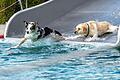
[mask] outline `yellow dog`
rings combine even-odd
[[[100,36],[108,32],[114,32],[117,28],[118,27],[114,26],[108,22],[106,21],[97,22],[95,21],[88,21],[90,22],[85,22],[77,25],[75,29],[74,33],[83,37],[89,37],[87,36],[92,37],[88,40],[86,41],[90,41],[98,39],[98,36]]]

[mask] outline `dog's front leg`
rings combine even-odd
[[[97,35],[95,35],[92,37],[86,38],[85,41],[90,42],[91,41],[95,41],[97,39]]]
[[[22,41],[15,47],[17,48],[23,44],[27,39],[28,38],[23,38]]]
[[[27,39],[28,38],[23,38],[19,44],[11,48],[17,48],[21,46]]]
[[[99,39],[98,37],[98,33],[97,24],[96,22],[96,26],[94,28],[94,34],[92,38],[91,37],[85,40],[86,41],[95,41]]]
[[[98,40],[98,39],[97,35],[95,35],[92,37],[86,38],[85,41],[89,41],[87,42]]]
[[[98,36],[97,32],[91,39],[91,41],[95,41],[99,39]]]
[[[23,44],[27,39],[28,38],[23,38],[21,42],[17,45],[13,47],[7,49],[5,50],[9,50],[17,48]]]

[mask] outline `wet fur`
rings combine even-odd
[[[87,26],[88,28],[87,23],[89,26],[89,32],[88,36],[89,36],[92,38],[87,41],[95,40],[99,37],[97,36],[101,36],[106,33],[110,32],[114,32],[115,28],[113,28],[113,25],[106,21],[98,22],[94,21],[90,21],[88,22],[82,23],[77,25],[75,30],[75,34],[80,35],[83,37],[85,37],[85,36],[87,33]]]
[[[30,23],[25,22],[26,26],[25,38],[31,39],[33,41],[37,41],[39,39],[43,38],[48,37],[48,36],[53,38],[57,40],[61,39],[59,38],[63,39],[63,38],[62,34],[58,31],[50,28],[49,27],[41,28],[38,26],[37,26],[35,22],[28,22]]]

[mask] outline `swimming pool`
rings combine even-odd
[[[97,80],[116,80],[120,79],[120,57],[119,48],[107,49],[109,48],[98,50],[96,50],[96,47],[92,45],[83,44],[81,45],[77,43],[76,44],[71,43],[55,42],[51,42],[49,39],[46,44],[42,42],[40,45],[35,45],[26,43],[21,47],[17,49],[9,50],[11,51],[6,51],[6,49],[17,44],[20,40],[21,39],[7,39],[5,40],[1,40],[0,43],[0,80]]]

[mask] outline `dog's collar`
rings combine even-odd
[[[88,36],[90,32],[90,28],[89,23],[85,23],[87,24],[87,35],[86,33],[85,37],[89,37]]]

